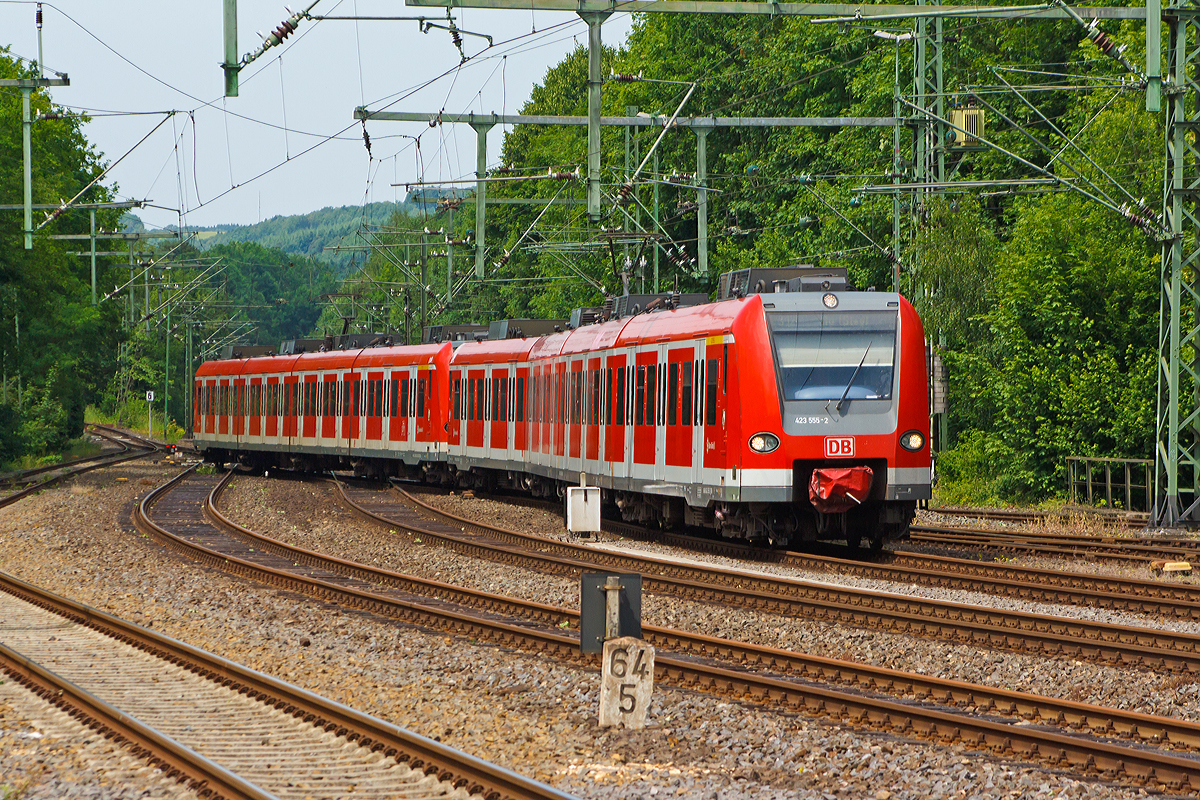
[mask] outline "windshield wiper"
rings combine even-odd
[[[869,342],[859,364],[854,371],[841,396],[838,403],[835,407],[839,414],[843,412],[842,407],[847,398],[849,391],[863,366],[872,344],[872,342]]]

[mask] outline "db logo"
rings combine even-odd
[[[854,437],[825,437],[824,442],[825,457],[830,458],[850,458],[854,457]]]

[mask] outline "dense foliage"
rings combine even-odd
[[[114,370],[119,332],[119,309],[91,305],[90,263],[71,254],[79,243],[39,238],[35,249],[24,250],[22,211],[0,209],[0,463],[29,452],[53,451],[82,430],[84,411]],[[65,116],[34,123],[32,141],[33,203],[52,203],[75,194],[102,171],[100,157],[83,138],[80,118]],[[5,204],[19,203],[23,197],[22,102],[20,89],[0,90],[0,196]],[[55,234],[86,233],[90,227],[86,212],[66,213],[46,228]],[[11,79],[37,77],[35,73],[0,51],[0,77]],[[32,115],[56,110],[43,90],[31,93]],[[108,190],[98,186],[84,195],[83,200],[102,201],[109,198]],[[116,211],[97,212],[97,224],[115,227]],[[45,211],[34,211],[34,227],[45,217]]]
[[[949,432],[938,461],[944,499],[972,502],[1037,500],[1062,492],[1065,457],[1075,454],[1148,458],[1153,452],[1160,251],[1154,237],[1130,223],[1116,207],[1157,208],[1162,176],[1162,115],[1147,114],[1137,85],[1071,21],[945,19],[946,105],[984,108],[990,146],[943,147],[947,176],[971,186],[899,194],[900,240],[894,240],[891,186],[896,171],[912,179],[913,126],[904,126],[898,152],[888,126],[713,128],[707,135],[709,270],[700,274],[697,249],[697,134],[685,128],[663,131],[661,124],[603,130],[603,219],[586,220],[584,179],[563,177],[586,172],[586,133],[583,127],[521,126],[508,130],[489,195],[511,201],[489,207],[482,282],[475,276],[473,200],[467,197],[420,210],[377,203],[364,209],[330,209],[221,232],[193,256],[224,261],[219,297],[252,321],[262,342],[342,328],[391,330],[414,342],[422,324],[485,321],[507,317],[561,317],[624,290],[713,291],[720,272],[749,266],[844,265],[858,287],[891,290],[897,263],[901,289],[916,304],[950,372]],[[604,114],[703,117],[865,117],[916,116],[903,101],[913,98],[913,41],[876,36],[876,27],[818,25],[801,18],[648,14],[638,19],[626,45],[604,52]],[[165,366],[182,375],[178,331],[168,360],[164,319],[124,335],[106,307],[90,308],[81,266],[52,243],[21,251],[17,214],[0,215],[0,331],[9,401],[0,405],[0,453],[41,445],[62,417],[68,430],[114,369],[114,346],[128,335],[122,378],[109,397],[134,396],[140,386],[162,385]],[[72,195],[100,165],[72,120],[38,124],[36,200]],[[551,68],[521,111],[527,114],[585,114],[587,53],[580,47]],[[384,247],[346,267],[338,298],[322,303],[335,286],[329,270],[305,257],[362,226],[371,227]],[[19,96],[0,94],[0,186],[5,197],[19,197]],[[1141,25],[1104,22],[1134,64],[1144,58]],[[56,225],[75,231],[87,220],[67,214]],[[16,309],[24,322],[18,351],[12,321]],[[26,399],[12,402],[19,369]]]
[[[633,291],[654,289],[655,255],[660,288],[713,291],[717,274],[733,268],[811,263],[845,265],[858,287],[892,288],[893,259],[898,259],[902,291],[916,302],[950,371],[949,437],[939,462],[944,498],[972,502],[1035,500],[1061,493],[1067,455],[1152,456],[1160,246],[1116,210],[1158,196],[1162,172],[1162,117],[1144,112],[1143,98],[1119,63],[1103,56],[1075,23],[948,19],[945,23],[947,108],[968,103],[987,112],[987,138],[999,147],[945,148],[947,174],[957,180],[1019,182],[985,189],[903,194],[900,248],[893,247],[891,196],[861,189],[889,185],[894,168],[891,127],[715,128],[708,135],[710,262],[707,276],[696,265],[696,134],[670,130],[658,147],[659,171],[649,162],[624,206],[618,202],[621,187],[658,137],[661,127],[603,130],[604,220],[588,226],[581,205],[585,182],[555,180],[546,173],[587,172],[584,128],[519,126],[504,139],[502,174],[529,180],[494,184],[493,195],[543,199],[543,204],[489,208],[487,278],[441,316],[442,321],[567,315],[574,306],[594,305],[629,281]],[[913,45],[873,35],[873,27],[814,25],[805,19],[657,14],[639,18],[625,47],[604,53],[604,72],[664,82],[608,80],[604,88],[604,114],[731,116],[887,117],[894,114],[897,73],[902,96],[912,98]],[[581,47],[548,71],[522,113],[585,114],[587,55]],[[1105,24],[1135,63],[1142,57],[1141,27]],[[659,245],[604,234],[638,224],[658,234]],[[911,178],[912,133],[904,131],[899,167]],[[1060,183],[1021,185],[1019,180],[1049,178]],[[454,231],[460,237],[472,223],[460,220]]]
[[[215,234],[200,239],[200,248],[207,250],[220,245],[236,242],[251,242],[288,253],[315,258],[335,265],[344,274],[354,258],[354,250],[338,251],[337,246],[360,246],[364,243],[356,235],[361,227],[375,227],[388,223],[397,208],[395,203],[370,203],[362,206],[348,207],[327,207],[307,214],[275,216],[261,222],[249,225],[218,225]],[[407,212],[415,211],[413,204],[401,204],[401,210]]]

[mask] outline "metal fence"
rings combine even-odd
[[[1129,511],[1148,512],[1152,506],[1153,461],[1141,459],[1083,457],[1067,457],[1067,476],[1069,500],[1073,504],[1095,505],[1102,503],[1109,508],[1119,508]]]

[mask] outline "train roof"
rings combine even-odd
[[[441,343],[404,346],[378,347],[342,351],[316,352],[294,355],[222,360],[206,362],[197,367],[196,377],[255,375],[288,372],[312,372],[388,366],[418,365],[433,363],[444,350],[447,358],[452,346],[449,342]]]
[[[487,340],[463,343],[454,352],[452,363],[456,365],[469,365],[477,363],[493,363],[497,361],[522,362],[529,360],[530,354],[537,344],[545,338],[528,337],[498,340]]]

